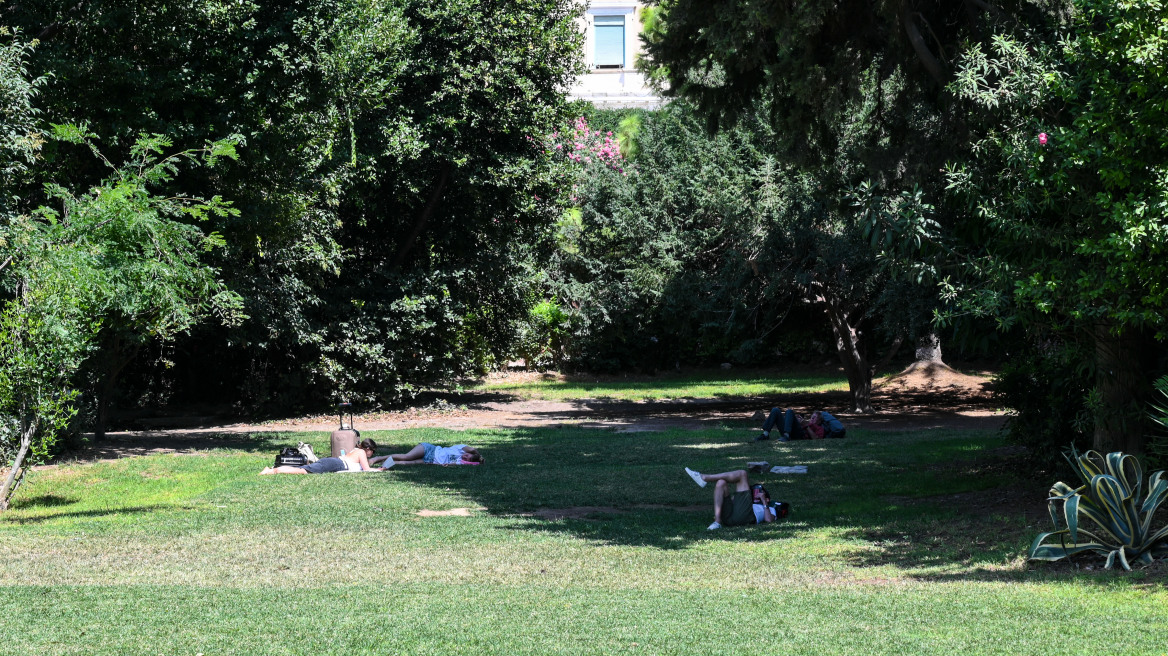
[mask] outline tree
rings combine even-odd
[[[764,116],[750,115],[711,136],[698,115],[682,100],[657,111],[620,116],[597,112],[597,124],[638,124],[636,157],[614,162],[607,158],[608,146],[592,147],[588,138],[612,142],[614,133],[588,126],[582,119],[554,147],[583,168],[574,195],[579,207],[563,216],[557,236],[558,249],[548,273],[548,286],[574,319],[573,357],[589,368],[655,368],[696,361],[733,362],[758,365],[781,351],[796,355],[835,326],[849,341],[840,348],[861,365],[848,371],[862,405],[868,403],[867,333],[878,328],[876,309],[885,277],[860,235],[841,218],[839,205],[824,204],[816,195],[816,180],[773,156],[777,135]]]
[[[194,147],[225,132],[244,135],[238,163],[184,177],[196,194],[208,196],[228,187],[241,219],[211,222],[228,244],[213,255],[227,285],[243,297],[249,321],[233,329],[208,325],[174,347],[180,386],[189,395],[216,389],[216,402],[244,395],[246,404],[319,405],[327,399],[346,397],[375,404],[394,402],[427,385],[446,384],[502,354],[528,308],[539,255],[529,246],[557,214],[555,171],[535,140],[552,131],[563,115],[564,97],[580,65],[575,3],[564,0],[486,3],[463,0],[306,0],[98,3],[46,0],[7,3],[2,10],[31,33],[47,32],[33,66],[55,73],[43,94],[45,109],[65,120],[88,123],[104,142],[122,150],[139,132],[168,134],[180,148]],[[92,165],[67,152],[48,161],[51,170],[86,180],[96,179]]]
[[[906,278],[866,293],[865,311],[825,295],[827,279],[857,291],[872,283],[873,252],[854,247],[866,233],[862,211],[847,200],[862,184],[869,183],[891,197],[921,189],[927,197],[938,197],[943,186],[942,165],[964,133],[959,117],[952,112],[945,86],[950,77],[950,56],[961,42],[1000,12],[985,3],[903,2],[880,3],[846,2],[698,2],[690,0],[660,0],[645,38],[647,55],[642,64],[667,94],[693,101],[714,128],[761,110],[779,135],[772,152],[782,163],[798,166],[814,183],[808,189],[824,220],[808,213],[805,228],[830,227],[821,237],[835,244],[833,253],[848,253],[858,259],[819,267],[816,280],[806,288],[808,299],[818,301],[829,316],[857,409],[870,410],[871,367],[865,354],[864,332],[851,322],[862,316],[872,320],[870,302],[890,303],[894,293],[905,295],[896,305],[928,310],[927,280],[905,285]],[[908,317],[900,326],[886,326],[901,339],[930,333],[921,317]]]
[[[236,156],[230,140],[208,144],[204,149],[160,156],[170,141],[156,135],[141,137],[131,150],[131,160],[121,167],[112,167],[112,176],[80,195],[55,184],[46,188],[55,207],[42,206],[32,214],[9,214],[0,230],[6,254],[0,278],[0,419],[7,474],[0,486],[0,508],[4,508],[26,472],[26,459],[38,461],[50,455],[57,435],[75,414],[76,374],[84,362],[98,351],[99,338],[106,331],[118,331],[135,339],[171,339],[212,313],[228,321],[238,315],[239,298],[225,289],[215,269],[199,261],[204,252],[223,245],[220,237],[186,221],[239,213],[221,198],[161,197],[150,192],[153,187],[172,182],[182,162],[214,166],[220,158]],[[87,145],[94,154],[102,158],[89,133],[71,126],[55,126],[54,136],[62,141]]]
[[[985,247],[964,242],[966,284],[952,287],[953,300],[962,311],[994,315],[1002,325],[1019,325],[1033,332],[1087,345],[1094,374],[1095,450],[1142,452],[1144,440],[1141,400],[1151,391],[1151,368],[1162,365],[1163,343],[1168,334],[1168,258],[1168,119],[1168,42],[1161,29],[1168,11],[1160,2],[1074,0],[1069,22],[1054,34],[1039,29],[1004,31],[983,46],[973,45],[962,58],[954,89],[971,107],[975,139],[972,158],[949,169],[950,186],[968,202],[964,233],[981,235]]]

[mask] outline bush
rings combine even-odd
[[[992,390],[994,401],[1012,411],[1004,427],[1010,441],[1027,448],[1031,468],[1047,471],[1060,466],[1062,452],[1068,448],[1088,448],[1091,442],[1093,423],[1088,401],[1091,379],[1076,365],[1084,359],[1067,345],[1049,343],[1025,350],[1023,355],[1011,358],[994,380]]]

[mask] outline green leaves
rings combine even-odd
[[[1133,456],[1116,451],[1105,456],[1091,450],[1081,454],[1074,450],[1065,456],[1085,485],[1075,488],[1058,481],[1050,490],[1048,505],[1056,530],[1038,535],[1031,545],[1029,559],[1054,561],[1080,553],[1093,552],[1106,556],[1105,567],[1109,569],[1117,562],[1126,570],[1131,570],[1129,557],[1148,564],[1155,555],[1168,552],[1168,526],[1153,531],[1151,525],[1157,511],[1168,496],[1168,484],[1163,471],[1154,472],[1148,479],[1148,494],[1140,500],[1143,481],[1143,470],[1138,460]],[[1093,530],[1082,529],[1081,520],[1088,520]]]

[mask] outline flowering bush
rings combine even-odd
[[[551,138],[551,150],[561,154],[569,161],[587,166],[595,164],[601,165],[625,175],[625,159],[620,150],[618,142],[611,131],[592,130],[584,117],[577,117],[570,128],[562,133],[556,131]]]

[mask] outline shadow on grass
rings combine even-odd
[[[123,515],[150,513],[165,510],[173,510],[174,506],[156,505],[138,506],[113,509],[97,509],[82,511],[63,512],[32,516],[18,516],[10,515],[0,516],[0,522],[9,524],[28,525],[69,518],[113,517]],[[29,509],[28,506],[21,504],[20,509]]]
[[[77,502],[78,498],[64,497],[52,494],[45,494],[39,496],[26,499],[17,498],[12,504],[12,509],[30,509],[44,507],[52,507],[69,505]]]
[[[236,433],[192,430],[187,432],[171,431],[164,433],[133,433],[129,432],[111,433],[103,440],[85,444],[79,448],[63,453],[51,462],[58,464],[78,460],[111,460],[128,457],[143,456],[165,453],[194,453],[225,449],[256,453],[269,452],[274,456],[282,446],[295,446],[298,440],[305,439],[305,435],[274,431],[270,432]]]
[[[718,430],[623,434],[614,432],[569,428],[458,432],[434,430],[424,440],[474,444],[484,452],[487,464],[471,467],[414,466],[398,468],[386,475],[433,489],[437,495],[456,493],[508,522],[506,529],[572,537],[600,544],[641,546],[673,551],[711,540],[745,544],[787,541],[795,549],[801,540],[826,534],[848,545],[844,560],[856,568],[897,567],[916,580],[957,581],[1018,581],[1079,576],[1075,567],[1017,566],[1035,535],[1047,529],[1046,483],[1022,480],[1012,475],[1009,463],[1016,454],[995,432],[938,430],[891,433],[858,430],[846,440],[768,444],[745,443],[739,430]],[[708,473],[745,468],[748,461],[765,460],[772,465],[808,465],[807,475],[751,474],[751,481],[764,483],[775,497],[793,505],[791,517],[767,525],[705,530],[712,517],[713,487],[698,488],[682,469],[687,466]],[[1151,578],[1167,578],[1163,566]],[[1107,584],[1108,576],[1086,578]]]

